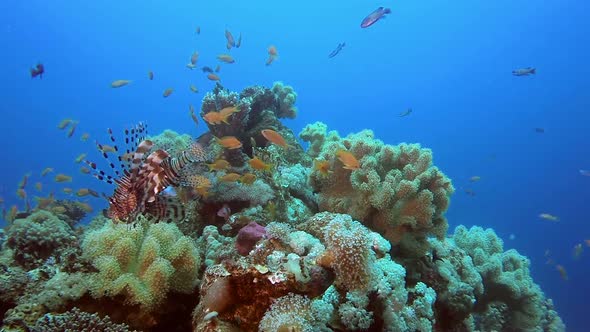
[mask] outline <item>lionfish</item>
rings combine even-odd
[[[147,124],[140,123],[130,130],[125,129],[125,143],[127,147],[126,152],[118,157],[118,168],[110,159],[107,153],[111,151],[119,152],[112,130],[108,128],[108,133],[113,146],[109,147],[96,142],[96,146],[108,163],[115,175],[109,175],[96,167],[96,163],[85,161],[95,171],[94,175],[97,179],[117,186],[112,196],[108,197],[109,205],[107,216],[113,220],[128,223],[133,222],[140,213],[157,220],[170,217],[183,219],[184,211],[180,205],[159,194],[169,186],[178,186],[180,179],[180,171],[188,164],[205,161],[206,154],[201,144],[193,143],[188,150],[183,151],[177,156],[171,156],[166,150],[158,149],[148,154],[155,143],[145,138],[147,134]]]

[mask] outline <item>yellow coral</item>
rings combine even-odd
[[[166,297],[169,291],[189,293],[193,290],[197,282],[197,274],[200,264],[199,254],[191,239],[183,235],[175,224],[154,224],[146,228],[140,224],[130,230],[129,225],[115,224],[109,222],[101,229],[88,233],[82,245],[85,257],[92,262],[99,272],[94,275],[91,290],[92,297],[124,295],[129,304],[139,304],[150,310],[155,309]]]

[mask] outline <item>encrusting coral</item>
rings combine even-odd
[[[454,189],[450,181],[439,169],[432,165],[432,152],[415,144],[387,145],[373,137],[373,133],[368,130],[342,138],[334,131],[327,132],[327,128],[323,123],[309,125],[301,132],[300,137],[311,144],[308,153],[310,157],[329,162],[330,170],[328,174],[316,170],[311,174],[310,183],[318,194],[320,210],[349,214],[370,228],[379,232],[391,242],[400,245],[401,255],[417,257],[423,256],[428,247],[427,236],[433,235],[439,238],[444,238],[448,226],[444,214],[448,207]],[[345,168],[337,156],[340,151],[349,151],[359,162],[359,168],[351,171]]]

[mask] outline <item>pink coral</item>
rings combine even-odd
[[[265,227],[260,225],[255,222],[251,222],[239,230],[236,240],[236,249],[240,255],[247,256],[254,247],[259,240],[266,236],[266,231]]]

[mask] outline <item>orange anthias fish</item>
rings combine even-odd
[[[242,147],[242,144],[236,137],[232,136],[225,136],[221,138],[216,138],[217,143],[223,147],[227,149],[237,149]]]
[[[72,121],[72,119],[66,118],[67,119],[63,119],[58,125],[58,129],[62,129],[62,130],[66,128]]]
[[[55,176],[55,182],[59,182],[57,183],[64,182],[72,182],[72,177],[67,175],[63,174],[60,173]]]
[[[195,110],[191,103],[190,105],[189,103],[189,113],[193,121],[198,128],[198,122],[199,124],[198,118],[195,113]]]
[[[330,165],[329,161],[325,160],[320,160],[316,159],[315,161],[314,159],[314,169],[324,176],[330,175],[329,174],[333,172],[330,169]]]
[[[269,129],[263,129],[265,130],[261,130],[261,134],[270,142],[279,146],[283,148],[288,148],[289,146],[284,138],[277,132],[273,130]]]
[[[197,93],[198,93],[198,88],[192,84],[189,87],[189,89],[192,91],[190,92]]]
[[[272,166],[273,165],[268,164],[261,160],[257,157],[253,157],[255,158],[249,160],[248,162],[251,167],[256,170],[267,171],[271,170]]]
[[[167,88],[163,93],[163,97],[166,98],[168,97],[173,93],[174,89],[172,88]]]
[[[41,172],[41,176],[44,176],[51,172],[55,171],[54,170],[53,168],[48,167],[46,168]]]
[[[77,121],[73,121],[68,132],[67,137],[70,138],[74,135],[76,128],[79,122]]]
[[[218,64],[215,68],[215,73],[219,73],[221,69],[221,66]]]
[[[131,83],[133,81],[129,80],[116,80],[112,82],[111,85],[112,88],[119,88],[127,85]]]
[[[75,160],[75,163],[79,163],[83,161],[86,158],[87,154],[85,153],[80,154]]]
[[[336,154],[339,160],[344,164],[343,168],[345,169],[352,170],[356,170],[360,168],[359,161],[349,152],[345,150],[339,150]]]
[[[568,279],[567,271],[565,269],[562,265],[556,265],[556,268],[560,274],[560,275],[562,279],[567,281]]]
[[[228,117],[237,112],[235,107],[230,107],[222,109],[220,112],[211,111],[202,116],[206,122],[212,125],[216,125],[222,123],[229,124],[228,119]]]
[[[222,176],[218,179],[222,182],[234,182],[238,180],[241,176],[240,174],[236,173],[229,173],[227,174]]]
[[[235,60],[231,55],[227,54],[221,54],[217,56],[217,59],[225,63],[231,64],[235,62]]]
[[[190,61],[192,65],[196,65],[199,55],[199,53],[195,51],[192,55]]]
[[[250,185],[254,183],[256,179],[256,175],[255,175],[251,173],[245,173],[239,180],[239,182],[244,183],[242,184]]]
[[[546,220],[555,222],[559,221],[559,218],[556,216],[546,213],[542,213],[538,215],[541,219],[545,219]]]
[[[235,40],[233,36],[229,30],[227,29],[225,29],[225,36],[227,40],[227,45],[229,50],[231,47],[235,47]]]
[[[209,167],[209,171],[213,171],[214,170],[216,171],[223,170],[227,169],[230,165],[231,164],[227,161],[223,159],[217,159],[214,163],[206,165]]]
[[[90,134],[88,133],[83,133],[80,138],[80,140],[84,142],[88,140],[90,136]]]
[[[480,180],[482,178],[479,176],[473,176],[469,178],[469,181],[472,182],[476,182]]]
[[[213,73],[209,73],[207,76],[208,79],[212,81],[220,81],[220,77],[217,75]]]

